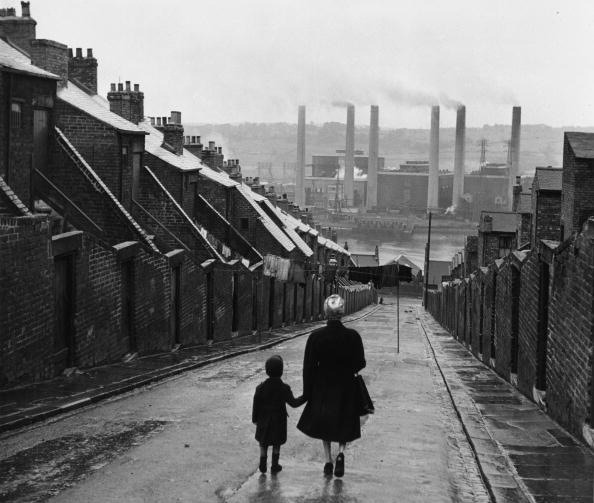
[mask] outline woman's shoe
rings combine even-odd
[[[272,474],[278,473],[278,472],[282,471],[282,467],[283,466],[278,463],[279,459],[279,454],[272,454],[271,471]]]
[[[337,477],[342,477],[344,474],[344,455],[343,453],[339,453],[336,459],[336,462],[334,470],[334,475]]]
[[[332,476],[333,472],[333,464],[332,462],[329,462],[325,463],[323,471],[324,471],[324,475],[328,476]]]
[[[267,456],[261,456],[260,459],[259,465],[259,469],[261,473],[266,473],[267,469]]]

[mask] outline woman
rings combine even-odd
[[[325,299],[324,310],[328,320],[326,326],[316,330],[311,333],[306,344],[303,369],[303,382],[304,396],[307,400],[307,404],[298,423],[298,429],[310,437],[322,440],[326,459],[324,474],[331,476],[334,468],[334,476],[342,477],[344,473],[344,451],[346,443],[361,437],[355,374],[366,365],[361,337],[356,331],[345,327],[340,320],[344,312],[344,300],[338,295],[334,294]],[[331,449],[331,442],[339,442],[339,453],[334,467]]]

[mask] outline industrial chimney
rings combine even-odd
[[[379,107],[376,105],[372,105],[370,112],[370,124],[369,143],[368,164],[367,187],[366,209],[370,210],[377,206],[377,189],[378,167],[379,135]]]
[[[297,147],[297,161],[296,170],[295,193],[295,204],[301,207],[305,206],[305,189],[304,185],[305,173],[305,116],[306,108],[302,104],[298,109],[298,124]]]
[[[515,105],[512,110],[512,118],[511,141],[510,147],[511,163],[509,166],[509,179],[508,202],[509,210],[511,211],[513,203],[513,188],[516,178],[519,174],[520,137],[521,135],[521,107]]]
[[[461,105],[457,109],[455,139],[454,177],[453,182],[452,204],[454,207],[458,206],[460,200],[464,193],[465,151],[465,106]]]
[[[346,142],[345,153],[345,163],[344,186],[344,196],[346,200],[347,206],[353,206],[354,188],[354,144],[355,128],[354,124],[355,110],[354,105],[349,104],[347,107]]]
[[[439,168],[439,136],[440,106],[432,106],[431,111],[430,147],[429,160],[428,192],[427,199],[427,211],[429,212],[438,208],[438,190]]]

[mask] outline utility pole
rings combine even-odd
[[[397,354],[399,354],[400,344],[400,326],[399,305],[399,301],[400,293],[399,295],[400,272],[400,267],[398,262],[396,262],[397,277],[396,278],[396,306],[397,310],[396,317],[397,339]]]
[[[424,288],[423,305],[426,309],[427,305],[428,291],[429,267],[430,253],[431,228],[432,212],[429,212],[429,217],[428,234],[426,246],[425,251],[425,269],[424,274],[425,272]]]

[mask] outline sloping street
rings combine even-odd
[[[281,451],[282,472],[275,476],[257,472],[258,450],[251,421],[251,403],[255,386],[265,378],[263,363],[267,357],[278,352],[285,359],[285,380],[297,395],[301,393],[301,364],[306,337],[299,337],[272,348],[243,355],[197,369],[57,419],[3,437],[0,464],[0,499],[18,501],[43,501],[53,496],[55,501],[130,501],[227,501],[231,502],[268,501],[375,501],[489,501],[478,467],[417,318],[417,300],[402,300],[400,355],[396,351],[395,312],[394,299],[390,299],[369,315],[349,325],[362,333],[368,365],[363,372],[376,406],[376,414],[364,419],[363,438],[347,447],[345,476],[341,479],[325,478],[322,472],[323,460],[321,443],[303,436],[295,427],[300,410],[289,410],[289,439]]]

